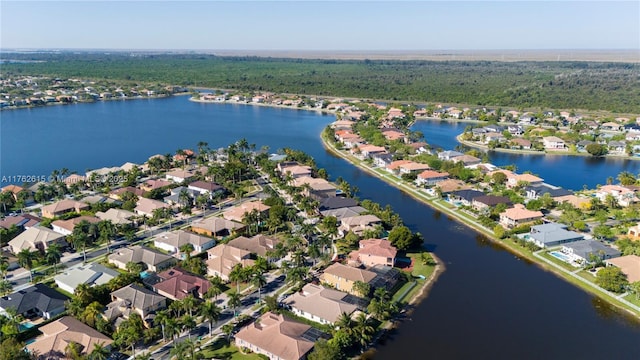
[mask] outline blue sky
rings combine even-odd
[[[640,1],[391,1],[178,1],[58,1],[0,0],[0,48],[137,49],[215,50],[219,49],[248,50],[363,50],[518,49],[640,49]]]

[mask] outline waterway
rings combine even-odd
[[[0,112],[0,175],[43,174],[65,167],[82,173],[88,168],[118,166],[127,161],[143,162],[152,154],[174,152],[177,148],[195,147],[198,141],[207,141],[212,148],[224,146],[242,137],[259,146],[268,145],[272,151],[285,147],[300,149],[314,156],[319,166],[326,168],[332,178],[340,176],[360,189],[359,196],[393,207],[409,227],[424,234],[427,248],[435,251],[447,268],[425,300],[417,306],[411,316],[378,350],[375,359],[455,359],[459,358],[492,359],[636,359],[640,358],[640,323],[589,294],[492,244],[480,235],[325,151],[318,134],[334,118],[313,112],[238,105],[192,103],[185,96],[165,99],[96,103]],[[614,176],[631,164],[615,162],[594,165],[581,158],[562,157],[562,163],[542,157],[530,163],[540,165],[532,171],[559,185],[571,188],[581,188],[583,182],[603,183],[608,176]],[[420,122],[414,127],[424,132],[428,141],[446,149],[456,146],[453,136],[466,125]],[[573,175],[553,176],[575,165],[590,175],[576,180]],[[506,165],[522,159],[516,156],[511,160],[504,158]],[[527,169],[524,162],[516,165],[521,171]]]

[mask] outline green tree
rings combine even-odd
[[[338,346],[336,346],[334,342],[328,341],[324,339],[319,339],[314,345],[314,350],[309,354],[308,359],[311,360],[341,360],[345,359],[345,356]]]
[[[409,228],[403,225],[398,225],[393,228],[390,232],[388,238],[392,245],[393,245],[400,250],[407,250],[419,246],[421,243],[421,239],[417,236],[411,232]]]
[[[626,286],[629,284],[626,276],[620,269],[616,267],[610,266],[611,267],[606,267],[599,270],[596,275],[596,284],[606,290],[617,293],[621,293],[625,291]]]
[[[606,146],[607,145],[603,145],[596,143],[592,143],[588,145],[587,145],[585,149],[591,155],[595,157],[603,156],[607,154],[608,150]]]
[[[57,265],[60,261],[61,260],[62,250],[60,245],[56,243],[51,243],[47,248],[45,254],[45,256],[47,263],[54,266],[54,274],[57,273]]]
[[[265,276],[259,273],[255,273],[250,280],[251,284],[257,288],[259,293],[258,302],[261,302],[262,298],[261,297],[261,290],[267,283]]]
[[[228,294],[228,298],[227,305],[233,309],[234,313],[234,317],[237,316],[236,310],[241,304],[241,297],[239,293],[237,292],[231,292]]]
[[[359,293],[361,297],[368,297],[369,294],[371,290],[371,288],[370,284],[359,280],[355,281],[353,286],[353,290]]]
[[[33,262],[35,259],[35,253],[32,252],[28,249],[22,249],[17,255],[19,265],[29,271],[30,281],[31,282],[33,282],[33,275],[32,270],[33,266]]]
[[[200,309],[200,314],[203,318],[209,322],[209,336],[212,336],[213,326],[219,319],[221,314],[221,309],[214,302],[206,301]]]
[[[101,343],[95,343],[94,347],[89,356],[89,360],[106,360],[110,357],[111,351]]]

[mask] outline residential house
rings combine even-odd
[[[582,209],[586,207],[590,206],[590,204],[591,200],[585,197],[579,197],[575,195],[568,195],[564,196],[560,196],[553,199],[559,203],[561,203],[565,202],[569,203],[578,209]]]
[[[483,142],[484,144],[488,144],[492,142],[497,143],[501,143],[507,141],[507,140],[502,133],[494,132],[489,132],[483,135]]]
[[[82,222],[86,222],[90,224],[97,224],[100,220],[98,217],[82,215],[84,216],[81,216],[65,220],[56,220],[51,223],[52,227],[54,231],[63,235],[67,236],[72,234],[75,227]]]
[[[543,183],[531,186],[527,186],[525,189],[526,194],[526,198],[532,200],[538,199],[548,193],[552,198],[562,197],[573,194],[573,192],[562,188],[547,184]]]
[[[471,189],[462,189],[464,190],[459,190],[448,193],[448,201],[457,205],[471,206],[473,199],[477,197],[483,196],[485,195],[483,192]]]
[[[30,214],[21,214],[16,216],[9,216],[4,218],[0,220],[0,228],[9,229],[14,225],[18,228],[25,230],[29,228],[39,224],[42,220],[41,218],[34,216]]]
[[[229,281],[229,276],[231,272],[236,265],[240,265],[244,267],[253,265],[254,261],[250,259],[251,255],[249,251],[241,249],[225,244],[220,244],[208,250],[208,258],[206,262],[207,266],[207,272],[209,276],[218,276],[224,280]]]
[[[417,186],[433,186],[437,184],[442,181],[447,180],[450,174],[446,172],[441,172],[433,170],[425,170],[417,175],[415,182]]]
[[[606,265],[615,266],[620,268],[621,272],[625,274],[629,283],[632,283],[640,281],[640,256],[636,255],[628,255],[619,257],[605,260]]]
[[[320,280],[324,283],[328,284],[337,290],[344,291],[353,295],[359,296],[363,296],[367,294],[359,294],[355,288],[354,290],[354,285],[357,281],[369,284],[376,278],[376,273],[371,271],[344,265],[340,263],[335,263],[324,270],[323,274],[320,276]]]
[[[65,302],[70,299],[61,293],[43,284],[39,283],[22,290],[17,291],[5,296],[0,297],[0,315],[8,316],[7,309],[13,309],[19,315],[26,319],[31,319],[40,318],[48,320],[65,311]]]
[[[606,122],[600,125],[600,129],[606,131],[622,131],[623,127],[623,125],[615,122]]]
[[[109,322],[115,321],[116,328],[123,321],[129,318],[132,313],[136,313],[140,315],[144,322],[148,324],[152,314],[167,307],[167,298],[163,296],[136,284],[131,284],[111,293],[111,301],[107,306],[102,316]]]
[[[125,186],[127,187],[123,187],[110,191],[108,195],[110,199],[118,200],[122,200],[125,193],[130,193],[136,195],[137,197],[141,197],[145,195],[147,192],[141,189],[135,188],[131,186]]]
[[[398,170],[400,174],[406,174],[419,173],[430,169],[430,167],[426,164],[419,163],[413,162],[409,162],[407,163],[403,163],[398,166]]]
[[[436,187],[441,190],[439,191],[444,195],[454,191],[462,190],[466,189],[470,189],[469,185],[462,181],[457,179],[447,179],[436,183]]]
[[[583,239],[583,235],[576,232],[567,230],[567,225],[556,223],[549,223],[545,224],[537,225],[531,227],[530,233],[528,238],[525,239],[532,242],[537,246],[541,248],[546,248],[560,245],[581,240]]]
[[[464,154],[457,151],[447,150],[448,151],[443,151],[439,153],[438,154],[438,158],[441,160],[449,161],[453,158],[455,157],[464,155]]]
[[[233,239],[227,243],[227,245],[243,250],[248,251],[253,254],[255,254],[262,257],[267,258],[269,252],[274,251],[278,243],[280,243],[280,240],[276,238],[267,236],[262,234],[259,234],[249,238],[242,236]]]
[[[211,285],[210,281],[203,277],[192,274],[180,268],[176,267],[157,274],[157,275],[161,281],[153,285],[153,289],[159,294],[172,300],[181,300],[190,295],[196,298],[203,299]]]
[[[586,147],[589,145],[594,143],[593,141],[587,140],[582,140],[576,143],[576,150],[579,152],[586,152]]]
[[[235,343],[238,348],[245,348],[252,352],[264,355],[270,359],[275,360],[296,360],[305,359],[307,354],[311,351],[318,336],[310,336],[316,333],[311,326],[293,321],[286,318],[282,315],[267,312],[254,322],[242,328],[235,336]]]
[[[127,263],[131,262],[144,265],[149,270],[155,272],[163,270],[172,266],[176,263],[176,259],[170,256],[149,248],[137,245],[126,248],[122,248],[116,249],[113,253],[108,256],[108,262],[123,270],[127,270]]]
[[[38,251],[43,252],[48,248],[50,244],[55,243],[59,244],[62,246],[66,245],[63,235],[47,228],[37,225],[27,229],[8,242],[11,252],[17,255],[22,250],[27,249],[30,251]]]
[[[69,212],[78,212],[89,208],[89,205],[78,201],[67,199],[65,199],[49,205],[43,206],[41,210],[43,217],[48,218],[54,218]]]
[[[113,340],[109,337],[101,333],[71,316],[65,316],[55,321],[42,326],[38,329],[42,334],[33,341],[26,345],[26,349],[30,354],[34,354],[37,360],[58,360],[67,359],[68,349],[69,344],[74,343],[79,345],[80,355],[88,357],[98,345],[109,350]]]
[[[368,239],[359,241],[359,249],[351,252],[349,255],[350,259],[367,267],[372,267],[378,265],[389,266],[393,267],[395,264],[397,253],[397,248],[391,244],[389,240],[379,239]]]
[[[328,198],[335,197],[336,195],[337,188],[326,180],[321,178],[301,177],[297,178],[293,181],[293,186],[303,188],[302,194],[311,198],[319,201]]]
[[[507,128],[507,130],[511,135],[516,136],[520,136],[524,134],[524,127],[520,125],[508,125]]]
[[[358,309],[358,306],[348,299],[351,295],[345,292],[340,291],[309,283],[304,286],[300,291],[291,295],[283,301],[283,304],[291,309],[294,314],[315,322],[332,325],[344,314],[350,315]],[[348,301],[344,301],[346,297]]]
[[[379,153],[381,154],[376,154],[372,155],[373,162],[375,166],[382,168],[386,168],[387,166],[393,162],[393,155],[388,153]]]
[[[318,209],[321,213],[323,211],[349,207],[353,207],[358,205],[358,203],[355,199],[351,198],[343,197],[329,197],[319,202]]]
[[[23,192],[27,195],[28,198],[31,197],[31,191],[22,187],[15,185],[11,184],[13,185],[8,185],[0,189],[0,192],[10,192],[12,195],[14,200],[17,201],[19,198],[19,194]]]
[[[245,229],[245,225],[241,223],[218,217],[210,217],[208,218],[200,219],[196,220],[191,223],[191,231],[203,235],[211,237],[215,236],[218,237],[226,237],[242,231]]]
[[[85,284],[91,286],[102,285],[107,283],[120,274],[116,271],[106,267],[98,263],[80,263],[64,270],[64,272],[57,275],[54,278],[56,285],[61,289],[69,293],[73,294],[77,286],[81,284]]]
[[[382,129],[382,134],[385,138],[387,140],[392,141],[396,140],[400,140],[404,142],[406,141],[406,136],[403,132],[393,129]]]
[[[399,170],[401,165],[403,165],[413,163],[411,160],[395,160],[397,161],[393,161],[386,166],[386,170],[390,172],[395,174],[399,174]]]
[[[193,250],[190,255],[193,255],[201,253],[215,246],[215,240],[209,237],[181,230],[161,233],[154,238],[154,247],[164,250],[177,257],[181,258],[185,258],[186,254],[184,254],[179,250],[183,246],[189,244],[193,246]]]
[[[558,137],[554,136],[549,136],[547,137],[543,137],[543,145],[546,150],[567,150],[566,142]]]
[[[369,158],[375,154],[380,154],[388,152],[384,147],[367,144],[363,144],[350,150],[352,154],[361,159],[365,159]]]
[[[137,201],[136,206],[134,212],[139,215],[144,215],[149,217],[153,217],[156,210],[162,209],[166,209],[171,210],[171,205],[157,200],[141,197]]]
[[[180,183],[191,180],[196,175],[192,172],[187,170],[178,169],[166,173],[165,178],[170,181],[172,181],[176,183]]]
[[[333,129],[338,130],[351,130],[352,128],[355,123],[355,121],[341,119],[334,122],[330,125]]]
[[[472,199],[471,205],[476,211],[483,212],[489,212],[491,208],[493,208],[500,204],[504,204],[508,207],[512,205],[510,198],[505,196],[485,195],[480,195],[482,196],[477,196]]]
[[[84,176],[76,174],[72,174],[65,177],[62,181],[69,187],[70,187],[75,184],[84,184],[86,180]]]
[[[511,143],[511,148],[513,149],[530,150],[532,145],[531,141],[521,138],[515,138],[510,141]]]
[[[409,147],[413,149],[415,153],[420,154],[426,153],[430,153],[429,146],[427,143],[423,142],[413,142],[408,144]]]
[[[587,264],[592,263],[592,258],[595,257],[604,260],[615,258],[621,255],[620,251],[605,245],[600,242],[590,239],[586,240],[581,240],[565,244],[562,248],[561,251],[569,257],[570,262],[581,264]]]
[[[635,241],[640,240],[640,223],[639,223],[636,225],[628,228],[627,237]]]
[[[152,179],[145,181],[141,186],[140,184],[140,188],[145,191],[151,191],[172,185],[173,183],[169,181],[161,179]]]
[[[346,218],[353,217],[360,215],[368,211],[364,208],[360,206],[354,206],[348,207],[327,210],[321,211],[321,216],[326,217],[333,216],[339,221]]]
[[[121,209],[112,208],[104,212],[98,212],[94,215],[101,220],[109,221],[115,225],[128,225],[132,224],[131,218],[136,214],[130,211]]]
[[[466,166],[472,166],[480,164],[482,162],[479,158],[469,155],[464,154],[464,155],[459,156],[451,158],[451,160],[455,163],[461,162]]]
[[[616,154],[620,155],[626,153],[626,143],[623,141],[609,141],[608,145],[608,149],[610,154]]]
[[[225,192],[225,188],[213,182],[196,181],[188,184],[188,189],[198,192],[198,193],[207,195],[210,198],[214,198],[218,194],[222,194]]]
[[[311,167],[305,165],[301,165],[296,162],[282,162],[277,164],[277,169],[282,175],[284,177],[290,176],[293,179],[300,177],[307,176],[312,176],[312,171]]]
[[[261,219],[266,219],[268,216],[269,206],[265,205],[260,201],[245,202],[238,205],[224,212],[222,215],[225,219],[238,222],[242,222],[246,214],[256,211]]]
[[[352,232],[358,235],[362,234],[365,230],[370,230],[375,229],[376,225],[381,225],[382,223],[381,219],[374,215],[360,215],[341,219],[339,228],[338,229],[341,235],[345,235],[349,232]]]
[[[616,199],[619,206],[626,207],[630,205],[639,201],[634,191],[626,187],[619,185],[604,185],[595,192],[594,196],[603,202],[606,202],[607,197],[611,196]]]
[[[170,195],[163,198],[164,202],[173,206],[177,206],[188,203],[182,198],[181,193],[186,192],[187,196],[192,200],[199,196],[201,194],[197,191],[183,186],[179,186],[170,190]]]
[[[532,222],[536,220],[542,219],[543,215],[541,211],[534,211],[528,210],[521,204],[515,204],[513,208],[509,208],[500,214],[500,224],[504,227],[509,229],[515,227]]]

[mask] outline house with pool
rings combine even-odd
[[[567,225],[556,223],[549,223],[545,224],[532,226],[529,234],[525,234],[523,238],[524,240],[532,242],[537,246],[541,248],[547,248],[556,246],[581,240],[585,237],[582,234],[572,231],[567,230]]]
[[[595,256],[602,260],[612,259],[620,256],[621,255],[620,251],[605,245],[600,242],[595,240],[588,239],[573,242],[566,244],[562,247],[561,252],[567,255],[570,261],[579,264],[588,264],[592,262],[592,258]]]

